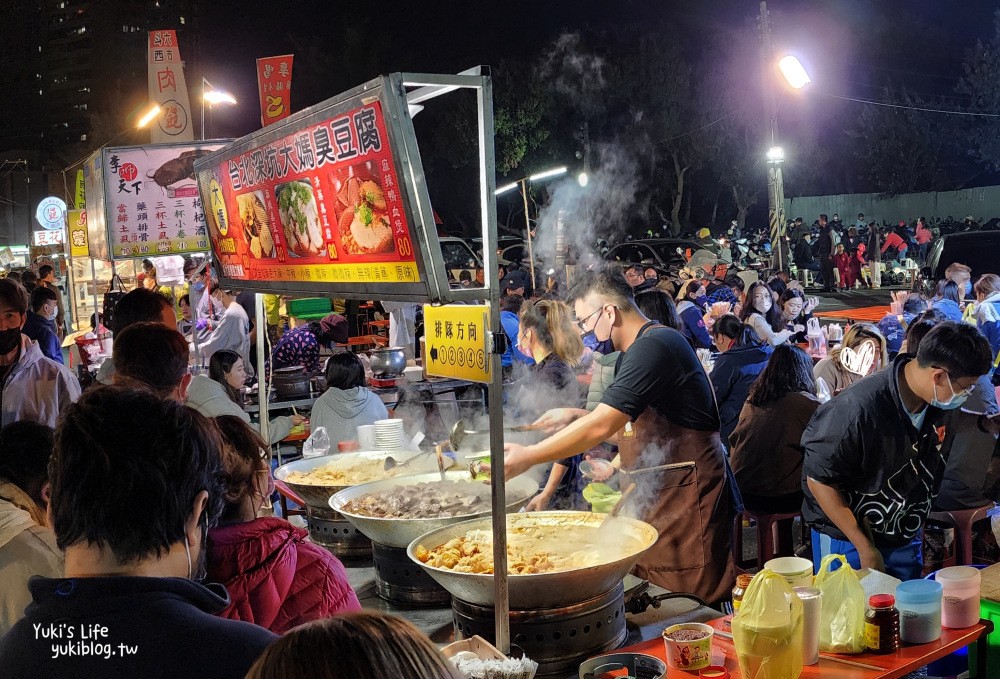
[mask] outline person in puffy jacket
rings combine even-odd
[[[952,281],[940,281],[937,287],[937,298],[933,303],[933,307],[943,313],[949,321],[962,322],[963,318],[963,313],[960,305],[961,301],[960,291],[958,285]]]
[[[237,417],[249,424],[250,416],[242,407],[242,386],[246,376],[242,358],[236,352],[228,350],[219,350],[211,356],[208,376],[200,375],[193,378],[188,388],[186,404],[206,417],[218,417],[224,415],[229,415]],[[303,423],[304,418],[299,415],[277,417],[269,421],[269,439],[273,445],[288,436],[293,426]]]
[[[716,358],[710,377],[715,394],[721,422],[720,437],[728,448],[729,437],[737,425],[740,413],[746,401],[750,387],[766,366],[773,349],[757,335],[755,331],[732,314],[727,314],[720,317],[713,325],[713,337],[716,346],[721,352]]]
[[[230,604],[218,614],[223,618],[251,622],[279,634],[307,622],[361,609],[358,598],[348,582],[344,565],[328,551],[308,541],[306,531],[292,525],[283,518],[258,515],[273,490],[267,459],[268,445],[240,417],[220,416],[215,419],[224,443],[222,454],[224,506],[219,525],[209,530],[207,563],[208,581],[224,584],[230,596]]]
[[[989,273],[981,276],[974,285],[974,291],[977,300],[976,317],[978,327],[990,343],[995,363],[1000,349],[1000,277],[995,274]]]
[[[711,348],[712,342],[703,318],[705,312],[703,306],[707,299],[706,288],[702,281],[691,281],[686,285],[684,298],[677,304],[676,309],[683,324],[682,333],[695,350],[701,348],[706,349]]]
[[[357,439],[357,427],[365,425],[373,425],[377,420],[389,419],[387,408],[378,396],[365,386],[365,371],[361,360],[353,353],[345,352],[332,355],[327,361],[325,375],[327,390],[314,404],[310,418],[310,427],[314,431],[320,427],[326,428],[331,443]]]

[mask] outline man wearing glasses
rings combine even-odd
[[[855,569],[865,567],[885,572],[904,581],[919,578],[922,568],[922,529],[942,479],[949,454],[946,443],[955,432],[944,432],[945,411],[961,408],[979,378],[990,370],[992,355],[988,340],[975,328],[964,323],[944,322],[932,328],[920,342],[916,355],[901,354],[890,366],[852,385],[817,410],[803,435],[803,517],[812,530],[813,561],[816,567],[827,554],[844,554]],[[963,411],[951,425],[996,435],[997,419]]]
[[[733,503],[719,431],[720,421],[711,384],[693,349],[681,333],[649,320],[635,307],[633,291],[620,273],[608,270],[583,274],[570,292],[580,333],[622,351],[613,383],[605,389],[602,400],[592,412],[573,408],[551,409],[536,422],[552,436],[531,446],[506,445],[505,471],[510,479],[535,465],[574,456],[616,436],[623,470],[635,471],[668,465],[630,478],[638,485],[624,511],[654,525],[660,538],[638,563],[635,574],[669,590],[696,594],[709,603],[723,600],[733,585],[730,542]]]

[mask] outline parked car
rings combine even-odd
[[[640,264],[651,266],[660,273],[661,279],[665,277],[672,282],[675,288],[694,277],[724,278],[728,270],[728,263],[719,259],[716,253],[693,241],[682,239],[665,239],[661,238],[626,242],[612,246],[604,257],[605,261],[613,262],[623,267],[633,264]]]
[[[476,270],[483,268],[482,261],[472,248],[464,239],[455,237],[440,237],[439,239],[445,267],[451,277],[457,280],[462,270],[467,270],[471,272],[474,279]]]
[[[1000,231],[972,231],[945,235],[933,242],[929,250],[926,264],[920,271],[914,286],[915,290],[933,293],[936,283],[944,278],[947,267],[956,262],[969,266],[972,270],[973,282],[982,274],[989,273],[1000,274]]]

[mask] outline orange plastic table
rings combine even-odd
[[[979,624],[969,628],[957,630],[944,629],[941,638],[929,644],[905,646],[895,654],[883,655],[866,654],[834,657],[881,668],[877,670],[862,669],[821,656],[819,664],[804,667],[800,678],[873,679],[897,679],[966,646],[976,643],[977,677],[988,677],[986,650],[987,635],[994,630],[991,621],[981,620]],[[723,665],[729,670],[731,679],[742,679],[732,639],[716,634],[713,639],[713,665]],[[665,648],[662,639],[655,639],[615,651],[642,653],[656,657],[666,662]],[[690,679],[698,675],[697,671],[687,671],[668,669],[666,679]],[[730,616],[706,623],[726,634],[731,633]]]

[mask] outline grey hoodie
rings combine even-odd
[[[223,415],[230,415],[238,417],[250,424],[250,416],[244,410],[231,400],[222,385],[209,377],[202,375],[194,377],[190,383],[186,404],[206,417],[215,417]],[[287,437],[293,425],[291,418],[282,416],[271,420],[269,424],[269,443],[274,444]],[[256,425],[252,425],[256,430],[260,428]]]
[[[363,425],[372,425],[376,420],[389,419],[386,407],[375,393],[364,387],[356,387],[346,390],[331,388],[318,398],[313,407],[310,417],[310,428],[314,431],[319,427],[325,427],[332,444],[342,441],[357,439],[357,427]]]

